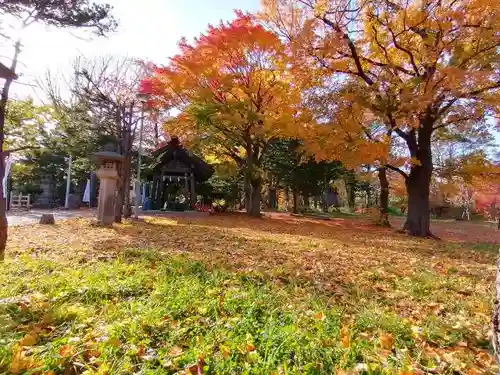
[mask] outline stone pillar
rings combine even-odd
[[[101,180],[98,203],[98,220],[99,224],[107,226],[113,224],[115,215],[114,216],[115,199],[117,183],[117,178],[102,177],[98,175]]]
[[[97,172],[97,176],[100,180],[100,185],[98,201],[98,209],[97,220],[99,225],[108,226],[113,224],[115,217],[115,197],[117,192],[118,174],[118,166],[123,161],[124,157],[114,152],[100,152],[93,155],[101,165]]]

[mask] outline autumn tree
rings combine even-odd
[[[118,191],[115,207],[115,221],[120,222],[123,216],[131,216],[131,206],[128,192],[132,176],[132,160],[134,152],[134,143],[139,132],[138,126],[141,120],[142,104],[137,98],[138,89],[145,73],[142,65],[132,59],[109,56],[104,56],[99,58],[91,59],[79,58],[75,61],[72,78],[66,82],[71,91],[71,98],[64,98],[59,92],[53,78],[47,76],[47,91],[55,106],[64,112],[73,113],[74,120],[82,116],[86,117],[87,129],[102,141],[107,140],[107,144],[112,144],[117,152],[124,156],[124,162],[120,164]],[[71,111],[71,106],[75,107],[76,112]],[[85,109],[83,112],[78,108]]]
[[[276,192],[272,191],[278,187],[284,188],[288,193],[291,192],[293,197],[293,212],[298,213],[298,208],[299,195],[301,194],[307,208],[309,205],[309,198],[312,197],[316,200],[320,200],[323,208],[326,208],[326,194],[332,182],[336,179],[345,176],[350,180],[350,173],[345,171],[344,167],[340,162],[318,161],[313,158],[304,148],[304,143],[298,140],[284,138],[272,141],[269,145],[264,156],[263,163],[263,170],[267,173],[270,186],[270,202],[276,201]],[[276,208],[272,203],[271,208]]]
[[[192,45],[183,39],[179,45],[181,53],[171,59],[167,66],[156,68],[152,79],[156,97],[162,106],[173,107],[181,110],[181,114],[167,126],[166,132],[172,134],[175,123],[178,135],[197,134],[199,139],[210,139],[219,145],[215,148],[219,155],[232,158],[244,173],[247,199],[247,212],[254,217],[260,215],[260,208],[262,181],[262,159],[269,142],[298,120],[292,105],[300,100],[298,89],[291,81],[287,71],[283,45],[277,36],[256,23],[252,18],[238,12],[236,19],[231,22],[209,27],[208,32],[193,41]]]
[[[19,29],[24,29],[34,23],[41,23],[56,27],[83,28],[90,29],[102,35],[116,28],[116,23],[111,14],[111,7],[107,4],[101,4],[91,3],[87,0],[77,0],[69,2],[65,0],[8,0],[0,2],[0,12],[4,17],[11,16],[19,21]],[[6,77],[2,90],[0,100],[0,151],[2,155],[0,162],[0,180],[5,174],[5,164],[4,159],[7,152],[4,148],[5,135],[4,130],[10,87],[15,78],[19,56],[21,52],[21,38],[15,37],[14,52],[9,69],[11,74]],[[4,259],[8,225],[5,210],[5,201],[0,198],[0,260]],[[0,196],[4,194],[2,186]]]
[[[414,236],[431,236],[429,214],[429,189],[433,168],[432,152],[433,132],[453,125],[465,130],[475,123],[498,113],[498,89],[500,85],[498,58],[500,9],[482,0],[381,1],[342,2],[335,0],[266,0],[263,17],[267,25],[289,42],[291,52],[294,56],[297,74],[314,77],[310,81],[316,85],[316,90],[329,90],[347,82],[354,88],[345,99],[361,105],[373,114],[386,129],[386,137],[401,139],[405,144],[406,165],[399,166],[388,163],[384,167],[394,170],[404,177],[408,198],[408,213],[404,229]]]

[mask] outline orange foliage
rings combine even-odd
[[[155,96],[158,104],[172,106],[182,110],[181,114],[167,123],[165,128],[168,132],[199,139],[209,137],[215,138],[216,143],[223,146],[219,153],[229,154],[237,158],[244,155],[252,145],[258,155],[262,145],[271,137],[284,133],[283,129],[294,125],[296,115],[292,105],[299,101],[299,89],[294,86],[286,69],[286,58],[283,45],[278,37],[261,26],[250,16],[237,11],[237,18],[231,22],[209,27],[207,33],[194,40],[193,45],[183,38],[179,44],[182,53],[173,57],[168,65],[163,67],[156,67],[152,80]],[[243,155],[238,151],[241,146]]]
[[[434,141],[433,134],[437,129],[449,129],[460,133],[486,118],[494,118],[499,110],[500,77],[498,69],[498,49],[500,45],[500,9],[483,0],[375,1],[362,0],[352,3],[335,0],[264,0],[265,11],[259,15],[267,25],[289,41],[289,50],[294,62],[294,72],[299,82],[309,89],[311,109],[315,111],[318,127],[312,127],[310,139],[329,139],[323,152],[330,153],[330,149],[347,151],[340,160],[355,164],[375,160],[396,170],[408,180],[409,205],[407,227],[412,234],[429,235],[428,191],[433,167],[431,146]],[[405,156],[407,162],[392,164],[390,149],[394,141],[402,143],[405,149],[397,156]],[[374,133],[374,123],[382,129]],[[334,129],[325,131],[326,126]]]

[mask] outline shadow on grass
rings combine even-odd
[[[491,264],[496,260],[489,254],[484,252],[482,248],[500,247],[500,234],[496,232],[488,233],[494,238],[498,238],[498,243],[484,243],[480,238],[476,241],[468,241],[460,237],[460,241],[448,241],[446,237],[441,241],[413,238],[395,231],[404,223],[396,220],[393,224],[393,228],[383,228],[372,224],[364,218],[333,218],[327,221],[308,217],[297,217],[287,214],[275,214],[258,219],[252,219],[240,214],[227,214],[208,218],[201,226],[198,221],[182,217],[176,218],[177,224],[198,226],[210,232],[212,228],[229,229],[246,229],[275,234],[281,234],[307,237],[331,241],[344,247],[371,247],[384,249],[384,252],[397,252],[397,255],[406,254],[410,257],[416,256],[424,259],[428,259],[439,256],[443,261],[462,260],[466,262],[471,261],[481,264]],[[437,228],[440,234],[447,231],[442,227]],[[453,226],[448,231],[453,235],[455,230]],[[378,258],[382,254],[371,254]]]
[[[396,277],[410,276],[416,272],[430,272],[446,275],[451,267],[455,276],[464,276],[484,281],[484,264],[490,264],[489,256],[475,257],[475,253],[456,246],[452,247],[429,240],[415,240],[402,235],[397,235],[386,229],[370,227],[363,223],[354,223],[344,220],[325,222],[293,217],[253,219],[230,214],[201,219],[181,217],[133,223],[114,227],[117,237],[93,245],[99,253],[117,256],[128,254],[149,257],[154,256],[148,250],[153,249],[163,256],[183,254],[210,267],[219,267],[235,272],[262,275],[276,283],[312,288],[323,295],[351,302],[364,298],[383,299],[392,293],[386,286],[382,287],[366,275],[380,272],[392,274]]]

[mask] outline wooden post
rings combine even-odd
[[[31,198],[30,194],[28,194],[27,199],[27,208],[29,209],[31,205],[30,202],[31,202],[30,199]]]
[[[189,201],[189,206],[191,210],[192,208],[191,202],[192,200],[190,197],[191,193],[190,195],[188,176],[188,174],[186,171],[184,174],[184,180],[185,190],[184,188],[185,194],[184,192],[186,201],[185,200],[185,204],[188,199]]]
[[[191,168],[190,181],[191,186],[190,203],[191,209],[194,209],[194,207],[196,203],[197,196],[196,195],[196,188],[195,190],[196,183],[194,173],[192,169]]]
[[[164,193],[163,195],[165,184],[164,180],[163,182],[164,177],[163,172],[160,176],[159,188],[157,192],[158,200],[158,206],[160,210],[163,209],[164,204],[163,199]]]

